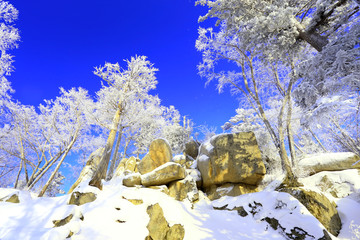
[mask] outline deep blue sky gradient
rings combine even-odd
[[[197,23],[198,17],[206,13],[207,9],[200,6],[195,6],[194,0],[145,0],[133,1],[111,0],[64,0],[60,1],[38,0],[31,1],[25,0],[9,0],[19,11],[19,18],[15,26],[20,30],[21,40],[18,49],[11,51],[15,57],[15,71],[9,78],[15,91],[14,97],[24,104],[39,105],[45,99],[55,98],[59,92],[59,86],[67,89],[74,87],[82,87],[88,89],[92,97],[100,87],[100,79],[92,73],[95,66],[102,65],[106,62],[118,62],[125,66],[122,60],[137,55],[146,55],[159,71],[157,75],[159,83],[153,94],[158,94],[164,106],[174,105],[182,115],[186,115],[194,121],[196,125],[205,124],[218,127],[218,132],[222,131],[219,127],[233,115],[238,104],[235,97],[226,92],[218,95],[214,83],[205,88],[205,79],[201,79],[197,74],[196,65],[201,61],[201,53],[195,49],[195,42],[197,38],[197,30],[199,26],[207,27],[215,22]]]

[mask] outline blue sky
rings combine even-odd
[[[207,9],[200,6],[195,6],[194,0],[147,0],[133,1],[111,0],[72,0],[52,1],[38,0],[34,1],[18,0],[9,0],[19,11],[19,18],[15,26],[20,30],[21,40],[19,48],[11,52],[15,55],[15,71],[9,79],[16,92],[13,96],[24,104],[38,105],[45,99],[55,98],[59,92],[59,87],[69,88],[74,87],[82,87],[88,89],[92,96],[100,87],[100,79],[92,73],[94,67],[108,62],[124,64],[122,60],[137,55],[145,55],[159,70],[157,76],[159,83],[153,94],[158,94],[164,106],[174,105],[182,115],[186,115],[194,121],[196,125],[205,124],[218,127],[218,131],[222,131],[219,127],[233,115],[238,104],[235,97],[226,92],[218,95],[214,83],[205,88],[205,79],[201,79],[197,73],[196,66],[201,59],[201,55],[195,48],[198,26],[208,26],[197,22],[199,16],[205,14]]]

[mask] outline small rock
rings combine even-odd
[[[122,198],[127,200],[132,203],[132,204],[137,205],[143,204],[143,200],[141,199],[128,199],[124,197],[122,197]]]
[[[70,214],[70,215],[64,218],[65,219],[57,220],[53,220],[54,227],[58,227],[63,226],[70,222],[72,220],[73,216],[73,214]]]
[[[96,194],[89,192],[86,193],[78,192],[77,191],[72,193],[70,199],[68,203],[70,205],[75,205],[79,206],[84,204],[87,203],[92,202],[96,200]]]
[[[20,203],[19,196],[18,194],[20,193],[16,193],[14,194],[13,194],[9,196],[3,197],[5,198],[0,199],[0,202],[3,201],[11,203]]]

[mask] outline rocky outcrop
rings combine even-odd
[[[338,236],[342,226],[340,217],[336,208],[336,204],[328,199],[322,194],[313,191],[307,190],[300,188],[284,188],[280,191],[288,193],[294,197],[306,207],[313,216],[317,218],[328,231],[335,236]]]
[[[149,149],[149,153],[142,159],[138,165],[138,170],[141,174],[145,174],[166,163],[171,161],[172,159],[172,154],[171,149],[168,143],[163,139],[155,139],[150,145]]]
[[[135,187],[137,185],[141,185],[141,175],[138,173],[133,173],[128,175],[123,178],[123,185],[129,187]]]
[[[92,178],[100,162],[104,149],[103,147],[102,147],[93,152],[90,156],[85,166],[82,170],[79,177],[76,182],[72,185],[68,192],[69,193],[70,193],[82,182],[88,180]]]
[[[326,153],[310,155],[300,160],[298,164],[299,168],[306,172],[310,174],[314,174],[323,171],[339,171],[349,169],[360,169],[360,157],[352,152],[340,152],[338,153]]]
[[[170,196],[179,201],[184,201],[182,200],[187,199],[191,202],[196,202],[199,198],[199,193],[197,188],[195,179],[193,179],[189,174],[185,179],[177,181],[171,182],[169,185],[169,196]]]
[[[245,133],[223,134],[212,137],[209,141],[201,145],[199,155],[197,159],[197,165],[202,177],[204,187],[208,187],[214,185],[219,185],[227,183],[242,183],[252,185],[257,185],[263,178],[265,174],[265,166],[261,158],[260,152],[254,133],[250,132],[243,132]]]
[[[253,185],[240,184],[226,183],[227,184],[219,185],[213,185],[207,188],[205,188],[205,192],[210,200],[215,200],[220,198],[224,196],[239,196],[245,194],[251,193],[258,192],[258,187]]]
[[[79,206],[87,203],[92,202],[96,200],[96,194],[95,194],[91,192],[81,193],[83,192],[77,192],[77,191],[72,193],[68,203],[70,205],[75,205]]]
[[[150,219],[149,224],[148,222],[147,228],[149,232],[149,237],[148,235],[147,239],[158,240],[181,240],[184,238],[185,232],[184,228],[181,224],[176,224],[171,227],[169,227],[169,225],[164,216],[163,211],[159,204],[154,204],[156,205],[150,205],[147,209],[147,214],[149,215]]]
[[[173,181],[183,179],[185,178],[185,169],[179,164],[171,162],[169,162],[165,164],[148,173],[141,175],[141,182],[143,186],[153,186],[167,184]]]

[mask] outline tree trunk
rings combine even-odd
[[[319,52],[321,52],[323,48],[327,45],[328,41],[327,38],[318,34],[313,31],[306,31],[301,23],[297,22],[296,27],[299,33],[299,38],[305,41],[313,47]]]
[[[20,165],[18,173],[16,179],[14,187],[16,189],[18,186],[19,177],[22,170],[22,167],[23,161],[20,161]]]
[[[122,109],[121,102],[119,102],[118,107],[118,108],[113,119],[112,128],[110,131],[109,136],[106,143],[104,152],[101,159],[99,166],[89,184],[91,186],[98,187],[96,188],[102,189],[102,184],[100,180],[105,179],[111,155],[112,150],[115,140],[119,122],[120,122],[121,112],[122,114]]]
[[[295,168],[297,167],[296,159],[296,155],[295,148],[294,139],[292,129],[291,119],[292,113],[292,107],[291,94],[292,93],[288,92],[286,97],[288,98],[288,103],[287,122],[287,133],[289,148],[291,157],[292,167]]]
[[[113,157],[111,161],[110,167],[108,171],[107,178],[105,178],[109,181],[113,176],[116,164],[117,157],[119,149],[120,144],[121,142],[123,126],[121,126],[119,130],[118,136],[117,140]]]
[[[42,167],[37,173],[32,176],[31,177],[28,183],[28,190],[32,189],[34,186],[43,176],[53,165],[63,154],[64,153],[63,151],[58,153],[57,157],[53,158]]]
[[[325,148],[321,142],[315,134],[311,129],[310,126],[308,129],[309,131],[320,146],[325,152],[328,152],[326,148]]]
[[[278,130],[279,134],[280,150],[280,156],[282,160],[282,165],[285,171],[286,171],[286,175],[285,179],[283,183],[288,186],[295,187],[302,185],[297,181],[297,180],[296,176],[294,174],[286,151],[285,144],[284,140],[285,140],[284,136],[283,121],[284,110],[288,100],[289,100],[288,97],[285,97],[282,104],[278,118]],[[286,94],[290,94],[289,92]]]
[[[42,189],[38,196],[38,197],[42,197],[46,191],[49,186],[52,182],[64,160],[69,152],[76,141],[77,140],[77,136],[74,136],[73,139],[67,148],[61,159],[55,169],[51,175],[49,179]]]

